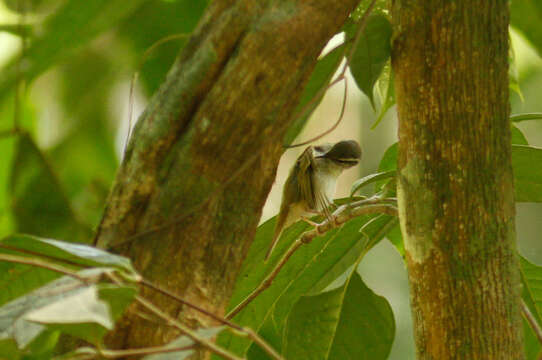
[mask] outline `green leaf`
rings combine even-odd
[[[521,113],[519,114],[514,114],[510,116],[510,120],[513,122],[518,122],[530,120],[542,120],[542,113]]]
[[[130,1],[120,0],[95,0],[89,1],[67,0],[62,6],[51,14],[44,22],[29,48],[25,51],[25,56],[22,60],[26,70],[24,75],[27,80],[31,80],[49,68],[49,67],[72,54],[75,49],[80,48],[101,33],[109,29],[132,13],[147,0],[134,0]],[[18,76],[15,70],[21,60],[17,57],[8,63],[4,68],[0,77],[0,98],[4,97],[9,89],[15,85]]]
[[[542,267],[536,265],[531,263],[523,257],[520,256],[520,265],[522,288],[522,299],[529,309],[535,320],[542,326]],[[528,359],[538,360],[541,350],[541,346],[535,334],[528,324],[524,321],[525,345],[526,354]]]
[[[387,234],[386,236],[390,242],[394,245],[396,249],[404,260],[405,256],[405,250],[400,227],[401,226],[397,225],[391,229]]]
[[[388,147],[388,148],[385,152],[379,164],[378,172],[388,172],[397,170],[398,147],[398,143],[395,143]],[[383,189],[389,185],[386,185],[393,181],[393,184],[395,184],[395,181],[386,180],[382,180],[375,183],[375,192],[385,190]],[[394,197],[395,192],[395,188],[394,187],[389,195]]]
[[[362,178],[357,180],[352,184],[351,191],[351,195],[355,194],[358,191],[365,186],[375,182],[379,181],[393,177],[395,177],[396,171],[394,170],[384,172],[380,172],[368,175]]]
[[[313,240],[310,244],[304,245],[289,259],[268,289],[263,292],[250,304],[234,318],[234,322],[257,331],[271,314],[278,332],[282,333],[287,314],[301,295],[317,294],[347,270],[359,257],[368,241],[363,241],[367,235],[371,238],[371,244],[377,243],[386,233],[390,224],[395,223],[395,218],[383,216],[366,228],[363,234],[358,231],[361,227],[376,216],[365,216],[351,220],[339,229],[335,229]],[[286,230],[280,240],[270,260],[265,264],[263,258],[271,239],[275,224],[275,217],[260,226],[238,278],[230,304],[230,308],[239,303],[261,283],[287,249],[309,226],[303,222],[298,222]],[[219,344],[238,354],[244,354],[250,344],[250,340],[233,336],[229,334],[224,334],[219,337]]]
[[[516,201],[523,202],[542,202],[542,167],[538,166],[533,166],[533,164],[542,164],[542,149],[530,146],[520,145],[512,145],[512,163],[514,174],[515,197]]]
[[[114,321],[118,320],[126,308],[132,301],[137,291],[135,287],[119,286],[112,284],[99,284],[90,286],[78,293],[61,299],[44,307],[25,315],[25,320],[36,322],[46,326],[49,330],[57,330],[95,344],[99,343],[108,330],[112,330],[114,326]]]
[[[542,355],[540,342],[534,332],[531,328],[528,322],[524,319],[522,319],[523,324],[524,336],[524,341],[525,345],[524,345],[526,360],[538,360],[540,359],[539,355]]]
[[[542,21],[542,4],[537,0],[514,0],[510,2],[511,20],[511,25],[522,33],[522,34],[536,49],[539,55],[542,55],[542,28],[540,24]]]
[[[47,237],[67,239],[71,241],[90,241],[91,237],[90,229],[81,224],[76,218],[70,204],[45,158],[32,140],[28,135],[21,135],[17,141],[10,182],[10,189],[12,198],[11,202],[14,219],[18,231]]]
[[[268,317],[259,330],[258,335],[263,339],[274,349],[279,353],[281,353],[282,343],[282,335],[277,330],[271,317]],[[252,343],[248,351],[246,356],[248,360],[270,360],[272,359],[260,346],[255,343]]]
[[[62,297],[37,309],[33,309],[25,313],[22,317],[24,321],[31,322],[43,325],[50,329],[59,330],[64,333],[77,337],[92,343],[97,344],[106,333],[114,328],[114,324],[108,307],[106,303],[100,300],[98,293],[98,289],[96,285],[91,285],[77,292],[66,294]]]
[[[369,99],[374,109],[373,88],[389,58],[391,53],[391,43],[392,27],[387,17],[382,14],[374,14],[369,16],[365,29],[352,55],[349,66],[356,83],[360,89]],[[352,33],[347,33],[347,39],[353,39],[358,29],[352,29]]]
[[[129,259],[121,256],[109,253],[104,250],[96,248],[92,246],[36,237],[29,235],[17,234],[6,237],[0,241],[0,252],[5,252],[6,248],[14,251],[21,250],[17,255],[24,256],[25,251],[51,258],[58,260],[61,264],[63,262],[73,263],[85,266],[97,266],[114,267],[122,270],[132,275],[136,273]]]
[[[55,279],[60,277],[59,273],[49,270],[28,265],[9,263],[0,261],[0,306],[46,284]]]
[[[512,144],[521,145],[528,145],[527,139],[525,137],[519,128],[514,124],[512,124],[511,131],[511,142]]]
[[[388,111],[396,102],[395,97],[394,80],[393,75],[393,71],[390,64],[388,64],[389,70],[388,69],[389,74],[386,79],[380,79],[379,81],[385,80],[386,84],[386,89],[383,101],[377,118],[374,123],[371,127],[372,130],[376,128]]]
[[[22,351],[18,349],[17,345],[14,339],[6,338],[4,339],[0,338],[0,359],[3,359],[16,360],[20,359]]]
[[[343,57],[345,48],[344,45],[340,45],[320,59],[318,61],[306,85],[294,114],[298,115],[313,98],[316,94],[328,85],[337,69]],[[291,144],[301,131],[309,118],[310,115],[320,102],[323,97],[323,94],[306,109],[306,115],[296,118],[290,126],[284,138],[284,144]]]
[[[287,359],[365,359],[375,360],[386,359],[390,352],[395,333],[395,322],[391,308],[385,298],[377,295],[366,286],[357,272],[353,271],[351,276],[341,287],[313,296],[304,296],[300,298],[293,308],[289,316],[285,336],[285,349],[284,354]]]
[[[524,102],[524,98],[520,88],[519,79],[519,74],[517,66],[516,55],[513,46],[510,46],[509,55],[509,69],[508,73],[509,77],[509,88],[517,94],[522,102]]]
[[[163,353],[145,356],[143,359],[146,360],[182,360],[187,358],[195,352],[192,348],[188,350],[180,351]],[[193,340],[192,340],[186,336],[181,336],[166,345],[166,348],[181,348],[191,346],[195,344]],[[202,328],[197,330],[198,335],[204,338],[209,339],[214,337],[224,330],[223,326],[219,327],[207,328]]]
[[[89,287],[94,289],[95,285],[88,285],[71,277],[65,276],[30,293],[0,307],[0,340],[9,339],[14,339],[20,349],[26,348],[42,334],[47,328],[44,324],[58,318],[59,323],[74,323],[90,319],[97,322],[112,326],[112,321],[103,320],[104,311],[108,311],[106,305],[96,297],[96,303],[88,302],[87,295]],[[96,280],[106,271],[111,269],[103,269],[80,270],[79,275],[87,278]],[[86,311],[80,306],[80,302],[86,306]],[[81,298],[81,293],[85,294],[85,299]],[[58,307],[58,302],[65,305]],[[81,308],[80,314],[76,311]],[[95,314],[93,318],[90,314]]]
[[[119,320],[123,313],[127,307],[133,300],[137,292],[137,288],[133,286],[123,286],[111,284],[100,284],[98,288],[98,295],[100,299],[104,301],[108,304],[111,317],[115,321]]]

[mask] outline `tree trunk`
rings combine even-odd
[[[508,95],[508,1],[394,0],[392,7],[394,34],[392,62],[396,76],[395,80],[399,117],[399,164],[398,199],[402,232],[405,242],[418,359],[524,359],[519,308],[519,277],[515,242],[514,207]]]
[[[96,239],[98,246],[114,249],[132,259],[136,268],[147,278],[218,315],[224,313],[239,269],[253,238],[266,197],[274,180],[277,165],[281,154],[282,136],[287,128],[301,91],[324,45],[339,29],[359,0],[300,0],[294,1],[216,0],[211,2],[193,35],[138,122],[113,188]],[[108,338],[109,345],[115,347],[137,347],[161,344],[179,335],[170,328],[141,318],[132,309]],[[194,326],[210,325],[210,319],[152,292],[144,291],[144,295],[167,312]],[[232,178],[239,169],[244,169],[240,175]]]

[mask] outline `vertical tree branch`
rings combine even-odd
[[[392,63],[396,74],[395,87],[398,101],[399,125],[398,201],[401,226],[406,248],[418,359],[523,359],[523,352],[520,316],[518,264],[515,253],[514,207],[508,95],[508,3],[502,0],[494,1],[394,0],[392,9],[394,32]]]

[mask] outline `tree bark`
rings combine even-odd
[[[211,2],[193,35],[169,73],[164,84],[151,100],[137,124],[111,193],[96,239],[97,245],[104,248],[112,248],[132,259],[137,269],[147,278],[216,314],[224,314],[238,271],[254,236],[263,205],[274,179],[277,165],[281,154],[282,136],[290,122],[295,105],[323,47],[339,29],[359,0],[294,0],[288,1],[216,0]],[[109,345],[116,348],[150,346],[164,343],[179,335],[172,329],[137,316],[132,308],[108,338]],[[157,294],[144,290],[144,294],[162,309],[193,326],[212,325],[210,319]],[[238,178],[231,177],[250,160],[257,153],[257,158]]]
[[[508,95],[508,1],[394,0],[392,7],[394,29],[392,61],[394,70],[399,119],[399,149],[398,196],[401,227],[405,243],[418,359],[523,359],[522,332],[519,311],[519,276],[515,248],[514,206]]]

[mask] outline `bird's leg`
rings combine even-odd
[[[320,224],[311,220],[308,218],[304,216],[301,216],[301,220],[304,221],[310,225],[314,227],[318,234],[319,235],[321,235],[323,233],[319,228]]]
[[[312,226],[316,226],[315,227],[319,225],[319,223],[315,222],[304,216],[301,216],[301,220],[307,223]]]

